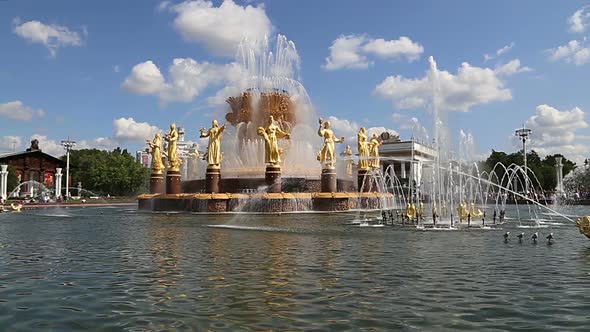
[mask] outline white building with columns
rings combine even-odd
[[[437,153],[434,148],[426,144],[413,139],[406,141],[400,141],[399,136],[384,132],[380,137],[382,144],[379,148],[379,152],[381,165],[381,170],[384,171],[391,166],[395,174],[400,180],[404,184],[408,185],[415,184],[419,185],[422,180],[423,169],[425,164],[429,164],[435,160]]]

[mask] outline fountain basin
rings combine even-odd
[[[230,178],[220,178],[220,185],[221,191],[229,193],[241,193],[245,190],[249,190],[256,191],[260,188],[266,186],[264,177],[230,177]],[[284,192],[303,193],[308,193],[319,192],[321,187],[321,183],[320,179],[314,179],[299,177],[282,177],[282,188]],[[182,181],[182,191],[186,193],[198,193],[204,191],[206,187],[206,179],[200,179],[196,180]],[[355,189],[352,179],[337,179],[337,186],[338,190],[347,191],[354,191]]]
[[[346,211],[358,209],[376,210],[393,207],[393,195],[389,193],[377,193],[339,192],[329,193],[315,192],[313,193],[265,193],[247,194],[233,193],[167,194],[145,194],[138,196],[138,209],[148,211],[171,212],[267,212],[271,213],[286,212],[321,211]]]

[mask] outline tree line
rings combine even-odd
[[[149,169],[141,166],[136,160],[134,156],[125,149],[122,150],[118,147],[112,151],[92,149],[71,150],[70,155],[70,171],[72,187],[75,187],[79,181],[82,183],[82,188],[89,190],[99,195],[124,196],[134,195],[143,192],[147,192],[149,180]],[[61,160],[65,160],[65,155]]]
[[[538,180],[540,185],[543,190],[554,190],[557,185],[557,176],[555,166],[557,157],[562,157],[563,173],[564,177],[576,168],[576,163],[569,160],[560,154],[548,155],[542,159],[533,149],[527,153],[527,166],[535,175]],[[524,165],[524,159],[522,151],[516,152],[510,154],[500,151],[496,151],[492,149],[490,156],[480,164],[480,170],[491,171],[499,161],[507,167],[513,163],[520,166]],[[503,168],[496,168],[495,172],[501,179],[505,172]],[[532,178],[531,174],[528,176]]]

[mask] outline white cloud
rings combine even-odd
[[[568,63],[573,63],[578,66],[587,63],[590,59],[590,48],[585,45],[585,39],[581,42],[575,40],[571,40],[568,44],[555,48],[548,50],[550,60],[555,61],[563,60]]]
[[[266,13],[263,5],[255,6],[250,5],[241,6],[230,0],[225,0],[219,7],[215,7],[212,2],[203,0],[186,1],[168,8],[177,14],[173,24],[181,33],[186,40],[193,41],[204,44],[208,49],[219,55],[228,56],[235,56],[238,44],[244,39],[260,40],[271,34],[273,28],[270,20]]]
[[[122,85],[125,90],[141,95],[152,95],[157,96],[163,105],[171,101],[182,101],[187,102],[192,100],[199,95],[206,88],[212,85],[220,84],[228,80],[234,71],[238,70],[236,65],[232,63],[224,65],[212,64],[207,62],[199,63],[193,59],[187,58],[184,59],[178,58],[173,60],[173,64],[169,67],[169,80],[167,81],[162,74],[157,66],[151,61],[147,61],[134,66],[130,74],[125,80]]]
[[[0,104],[0,117],[3,117],[15,120],[24,121],[28,121],[32,120],[34,116],[42,117],[45,115],[45,111],[41,109],[34,109],[28,106],[25,106],[20,100]]]
[[[588,154],[589,150],[586,145],[579,142],[580,137],[576,134],[576,130],[588,128],[588,124],[585,119],[585,112],[576,107],[568,111],[561,111],[551,106],[545,104],[537,106],[535,115],[531,116],[527,121],[525,125],[532,130],[530,143],[530,147],[542,155],[560,153],[564,155],[569,159],[580,161]]]
[[[511,43],[497,50],[496,49],[495,55],[485,54],[484,55],[484,62],[486,62],[507,53],[514,47],[515,43],[513,42],[511,42]]]
[[[2,136],[4,137],[0,137],[0,151],[10,151],[12,152],[13,150],[18,151],[21,149],[22,139],[22,137],[18,136]]]
[[[395,58],[406,57],[408,61],[413,61],[419,59],[424,50],[423,46],[414,42],[408,37],[403,36],[396,40],[391,40],[387,41],[383,39],[377,39],[371,40],[362,47],[365,52],[374,54],[382,58]]]
[[[508,53],[514,46],[515,45],[514,42],[509,43],[511,44],[505,46],[501,48],[496,51],[496,55],[500,56],[501,55]]]
[[[569,25],[569,31],[575,33],[580,33],[584,32],[587,28],[590,21],[590,12],[588,12],[587,8],[589,7],[585,6],[575,12],[568,18],[567,22]]]
[[[42,151],[46,153],[54,156],[59,157],[65,154],[65,150],[64,149],[60,142],[48,138],[46,135],[35,134],[31,136],[30,140],[37,139],[39,142],[39,147]]]
[[[58,48],[65,46],[82,46],[82,39],[79,33],[71,30],[67,27],[54,24],[47,25],[39,21],[33,20],[21,24],[19,19],[17,18],[12,21],[17,25],[14,28],[14,33],[32,43],[43,44],[50,52],[51,56],[55,56]],[[87,35],[87,32],[84,27],[83,34]]]
[[[389,76],[375,88],[374,93],[378,96],[392,100],[397,108],[402,109],[428,107],[432,106],[434,85],[436,85],[436,100],[439,108],[450,111],[460,111],[467,112],[471,107],[497,101],[506,101],[512,98],[511,91],[505,87],[497,72],[489,68],[483,68],[472,66],[466,62],[461,65],[456,76],[446,71],[439,71],[433,58],[429,57],[431,68],[423,78],[409,79],[399,75]]]
[[[331,115],[326,121],[329,121],[334,132],[338,137],[345,137],[344,145],[350,145],[354,151],[357,143],[357,136],[358,132],[362,126],[355,122],[344,119],[340,119]],[[379,135],[383,132],[387,131],[394,135],[399,135],[397,131],[383,127],[367,127],[366,132],[367,136],[372,136],[375,132],[375,134]]]
[[[520,73],[533,71],[532,70],[532,69],[526,66],[522,67],[519,59],[514,59],[502,65],[497,66],[494,71],[495,71],[497,75],[502,76],[509,76]]]
[[[39,142],[39,148],[44,152],[54,156],[59,157],[65,154],[65,150],[60,141],[52,139],[45,135],[36,134],[31,136],[30,140],[37,139]],[[116,142],[112,139],[107,137],[99,137],[94,139],[76,141],[75,149],[88,149],[111,150],[118,146]]]
[[[119,65],[115,65],[113,66],[113,70],[115,73],[119,73],[120,71],[120,67]]]
[[[330,47],[330,55],[326,59],[326,63],[322,67],[327,70],[348,69],[365,69],[372,65],[374,61],[370,61],[367,56],[372,55],[385,59],[396,59],[404,57],[409,61],[413,61],[418,59],[424,51],[423,46],[418,43],[413,42],[410,38],[403,36],[396,40],[373,39],[362,35],[347,35],[336,38]]]
[[[161,12],[169,8],[171,3],[172,2],[165,0],[167,1],[163,1],[158,4],[157,10]]]
[[[79,149],[90,149],[107,150],[111,150],[115,149],[118,145],[112,138],[106,137],[99,137],[94,139],[88,140],[83,140],[77,143],[76,148]]]
[[[366,38],[362,36],[357,36],[352,35],[348,36],[341,36],[335,40],[330,48],[330,56],[326,59],[326,63],[323,67],[327,70],[333,70],[346,68],[351,69],[365,69],[372,63],[368,61],[366,56],[360,54],[361,44],[365,43]]]
[[[135,141],[139,142],[143,142],[147,139],[151,139],[155,134],[161,131],[157,126],[153,126],[146,122],[136,122],[133,118],[121,118],[113,120],[114,130],[114,137],[117,141],[122,142]]]

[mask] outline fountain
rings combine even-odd
[[[241,211],[268,212],[294,212],[314,210],[337,211],[361,208],[386,208],[384,197],[391,198],[392,193],[367,191],[361,194],[356,191],[352,173],[346,170],[348,161],[338,164],[334,143],[343,141],[332,133],[329,122],[320,119],[320,129],[313,123],[317,118],[307,93],[299,78],[299,57],[294,43],[279,34],[273,50],[269,38],[259,41],[244,40],[239,46],[236,59],[241,75],[223,90],[237,92],[226,100],[229,110],[225,116],[226,124],[213,122],[211,129],[201,128],[201,137],[209,139],[208,150],[198,168],[206,171],[195,178],[183,179],[181,189],[174,191],[163,188],[163,170],[159,163],[153,164],[151,193],[139,197],[139,207],[151,210],[177,210],[197,212],[218,212]],[[156,156],[163,148],[155,147],[161,141],[156,138],[148,144]],[[318,134],[324,139],[324,147],[318,138]],[[170,166],[166,178],[170,175]]]
[[[458,157],[451,152],[445,109],[441,107],[438,66],[433,58],[429,58],[432,93],[429,109],[433,119],[433,145],[428,151],[434,157],[426,161],[416,161],[413,148],[411,160],[380,156],[379,149],[388,136],[368,136],[363,128],[359,131],[357,143],[358,161],[354,168],[353,153],[349,146],[336,161],[335,143],[344,141],[331,130],[329,122],[319,118],[319,129],[312,121],[317,118],[305,89],[298,79],[299,58],[294,44],[279,34],[274,52],[270,51],[268,38],[261,43],[245,41],[240,44],[236,61],[240,66],[241,75],[223,91],[241,91],[226,99],[230,109],[225,116],[226,124],[220,125],[215,119],[210,129],[201,128],[201,137],[209,139],[208,149],[199,168],[208,171],[197,178],[183,179],[181,189],[178,185],[178,165],[173,156],[177,154],[168,147],[168,168],[165,189],[163,185],[165,165],[160,161],[162,148],[159,136],[148,142],[152,152],[152,173],[150,194],[139,195],[139,209],[155,211],[219,212],[246,212],[359,211],[388,210],[379,221],[395,218],[403,224],[426,228],[487,227],[504,223],[506,204],[516,204],[519,224],[524,220],[533,220],[538,227],[541,223],[541,209],[562,215],[545,205],[547,201],[533,172],[525,166],[497,164],[490,171],[480,171],[477,163],[473,162],[474,140],[472,135],[461,131]],[[413,180],[408,183],[404,165],[401,175],[396,173],[394,162],[409,163]],[[175,135],[172,131],[164,137],[168,140]],[[176,184],[170,187],[172,175]],[[523,187],[531,190],[523,193]]]

